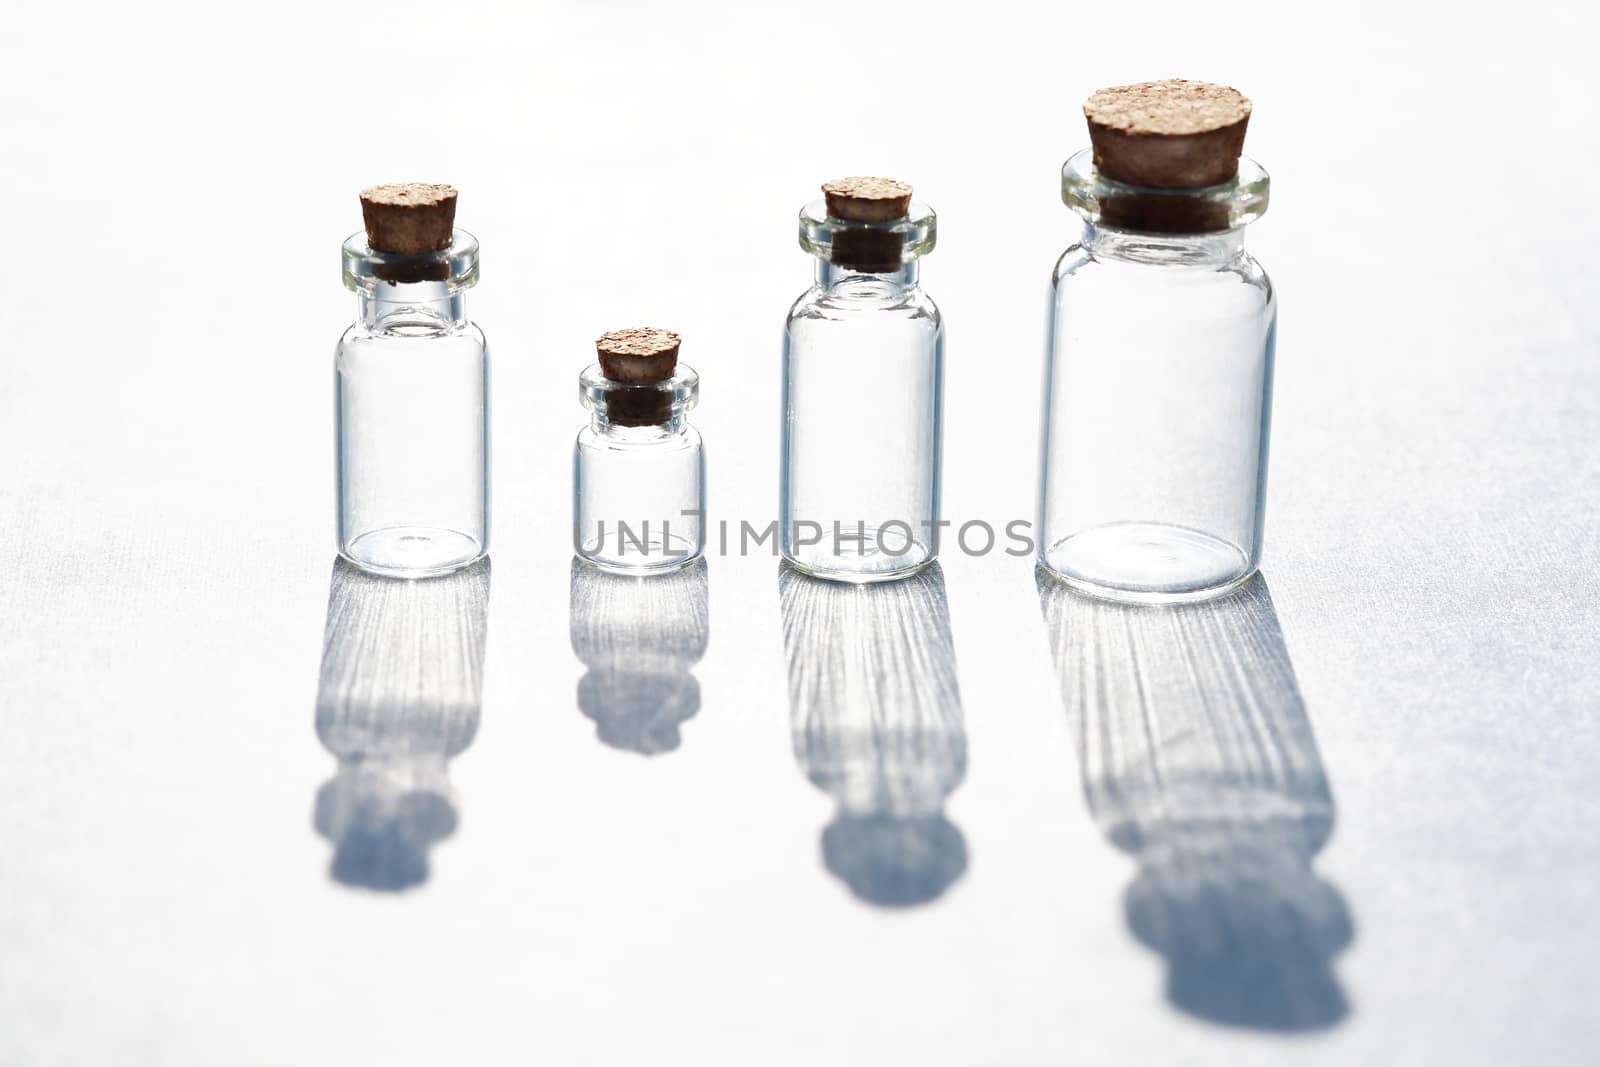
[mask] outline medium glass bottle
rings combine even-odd
[[[669,331],[641,327],[609,333],[597,340],[599,360],[580,375],[580,400],[591,412],[591,423],[578,434],[574,456],[574,547],[578,556],[606,569],[637,574],[678,569],[701,555],[704,547],[704,464],[702,438],[686,417],[698,401],[699,377],[691,367],[678,363],[679,336]]]
[[[935,214],[926,205],[911,202],[911,186],[887,179],[853,178],[824,184],[825,197],[800,211],[800,246],[816,257],[815,284],[792,306],[785,329],[779,543],[783,556],[802,572],[829,579],[865,582],[902,578],[931,563],[938,556],[943,332],[941,314],[919,284],[918,260],[936,244]]]
[[[1240,154],[1250,104],[1235,91],[1201,83],[1164,82],[1101,91],[1085,106],[1095,147],[1073,156],[1063,168],[1063,199],[1084,221],[1082,238],[1063,255],[1054,272],[1044,401],[1038,552],[1043,567],[1084,591],[1114,599],[1152,601],[1201,599],[1230,590],[1254,573],[1260,560],[1277,301],[1266,273],[1244,249],[1243,228],[1266,210],[1270,182],[1264,170]]]
[[[339,341],[336,354],[338,541],[340,555],[370,572],[412,578],[446,573],[481,559],[488,551],[488,356],[484,334],[464,316],[462,293],[478,281],[478,244],[471,234],[453,228],[456,191],[448,186],[406,184],[374,187],[361,194],[367,229],[343,244],[343,282],[357,294],[358,318]]]

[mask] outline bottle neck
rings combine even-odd
[[[623,443],[643,443],[670,438],[683,434],[688,429],[687,409],[684,405],[675,404],[662,413],[661,421],[642,423],[624,420],[638,419],[646,414],[642,412],[620,412],[616,420],[603,405],[597,405],[591,409],[591,429],[597,434]]]
[[[1225,264],[1243,255],[1244,233],[1243,227],[1212,233],[1180,235],[1145,233],[1106,228],[1086,221],[1080,244],[1096,258],[1159,265],[1191,267],[1205,267]]]
[[[815,265],[816,287],[824,291],[844,296],[880,297],[900,293],[919,286],[919,264],[917,260],[906,262],[896,271],[881,273],[858,270],[817,257]]]
[[[688,365],[680,362],[673,378],[662,382],[634,385],[607,379],[598,363],[590,365],[580,376],[580,400],[590,413],[590,428],[593,433],[620,444],[642,444],[681,437],[689,431],[688,414],[698,400],[698,374]]]
[[[463,308],[463,289],[446,281],[430,281],[399,283],[377,280],[368,288],[358,289],[358,320],[371,330],[393,330],[407,332],[443,332],[466,321]]]

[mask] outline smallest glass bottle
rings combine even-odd
[[[699,557],[704,547],[704,462],[701,435],[688,423],[687,413],[698,401],[698,374],[678,361],[680,338],[675,332],[652,328],[632,328],[607,333],[597,340],[598,361],[580,374],[580,400],[591,413],[591,423],[577,435],[574,462],[574,547],[578,556],[608,570],[643,573],[673,570]]]

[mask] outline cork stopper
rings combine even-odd
[[[1207,83],[1170,79],[1101,89],[1088,98],[1083,109],[1088,122],[1095,166],[1106,176],[1128,184],[1171,189],[1201,188],[1229,181],[1236,175],[1252,103],[1234,88]]]
[[[839,220],[858,222],[885,222],[903,218],[908,214],[913,191],[909,184],[891,178],[859,176],[843,178],[825,182],[822,186],[828,215]]]
[[[672,417],[672,398],[669,393],[654,387],[672,379],[676,371],[681,338],[676,332],[652,327],[637,327],[608,332],[597,339],[598,361],[604,378],[623,386],[610,392],[606,412],[613,423],[625,426],[657,425]]]
[[[826,182],[822,185],[828,217],[842,221],[857,223],[886,223],[905,218],[909,213],[913,188],[908,183],[881,177],[847,177]],[[847,269],[876,273],[892,272],[901,268],[903,239],[898,233],[869,229],[843,229],[833,235],[830,260]]]
[[[397,255],[417,255],[441,251],[451,247],[458,191],[450,185],[422,183],[391,183],[370,187],[361,191],[360,198],[368,244],[375,251]]]
[[[652,327],[637,327],[608,332],[596,340],[600,368],[607,379],[623,384],[633,385],[654,384],[671,379],[676,370],[681,338],[676,332]]]

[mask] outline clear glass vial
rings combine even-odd
[[[799,216],[799,245],[816,257],[814,285],[799,297],[789,313],[784,336],[780,510],[780,545],[783,556],[804,573],[829,579],[864,582],[901,578],[931,563],[937,557],[940,481],[943,327],[940,312],[920,286],[918,260],[936,245],[936,218],[930,207],[910,201],[910,186],[871,178],[903,190],[903,203],[881,211],[853,212],[833,194],[806,206]],[[839,217],[839,211],[857,214],[896,212],[893,217],[859,220]],[[848,179],[823,187],[828,190],[864,180]]]
[[[621,331],[601,338],[601,360],[581,373],[578,396],[591,415],[590,424],[578,433],[574,456],[574,548],[578,556],[608,570],[635,573],[668,571],[686,565],[702,555],[704,547],[704,456],[701,436],[686,416],[698,401],[699,379],[694,369],[676,361],[676,334],[671,336],[671,365],[637,375],[616,372],[603,348],[608,339],[627,333],[667,333],[667,331]],[[652,381],[623,381],[621,377],[657,377]]]
[[[1274,291],[1264,270],[1244,249],[1244,227],[1265,213],[1269,175],[1246,157],[1232,180],[1200,188],[1158,188],[1124,184],[1097,170],[1091,149],[1072,156],[1063,169],[1063,199],[1084,221],[1082,237],[1061,257],[1054,272],[1044,394],[1038,552],[1043,567],[1086,592],[1115,599],[1149,601],[1202,599],[1232,589],[1256,571],[1261,549],[1276,314]]]
[[[456,229],[446,250],[406,256],[375,251],[361,232],[343,245],[344,285],[357,294],[358,318],[338,342],[336,357],[338,544],[340,554],[367,571],[399,577],[423,577],[450,572],[482,558],[488,550],[489,477],[488,472],[488,355],[484,333],[464,316],[462,294],[478,281],[478,243],[472,235]]]

